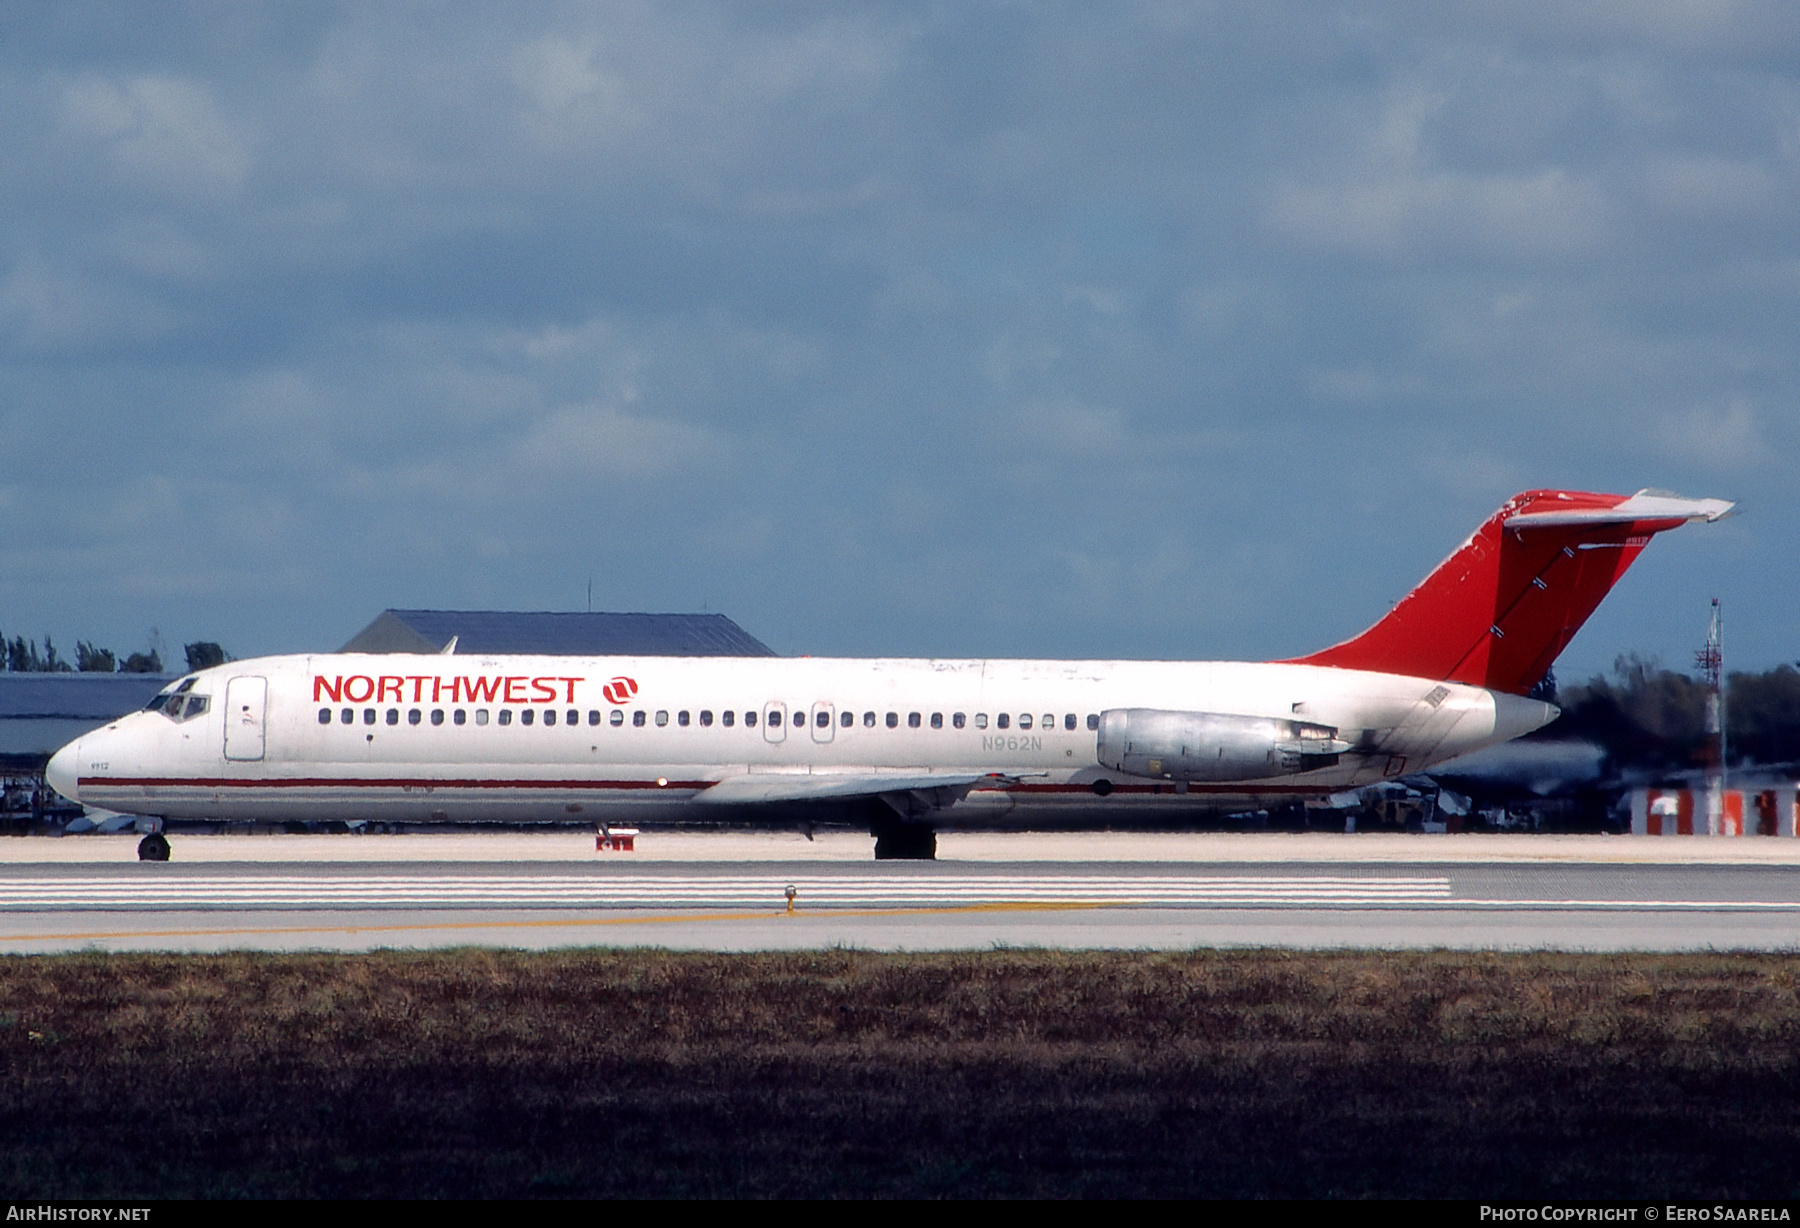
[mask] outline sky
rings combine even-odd
[[[386,607],[584,610],[664,610],[725,612],[783,654],[1268,659],[1315,650],[1368,626],[1516,490],[1657,488],[1740,501],[1741,515],[1658,539],[1557,664],[1559,678],[1582,679],[1632,651],[1687,669],[1720,596],[1733,669],[1800,659],[1796,447],[1800,442],[1800,23],[1779,0],[1175,4],[91,4],[61,1],[0,9],[0,525],[0,632],[134,649],[213,639],[238,656],[335,649]]]

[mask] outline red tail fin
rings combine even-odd
[[[1654,534],[1696,519],[1717,520],[1733,506],[1722,500],[1694,500],[1642,491],[1632,496],[1541,489],[1516,495],[1381,620],[1358,637],[1292,662],[1375,671],[1464,683],[1520,694],[1530,691]]]

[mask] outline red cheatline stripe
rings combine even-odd
[[[567,790],[706,789],[719,782],[708,780],[669,780],[665,786],[654,780],[496,780],[411,778],[147,778],[82,777],[77,788],[98,787],[237,788],[384,788]],[[1315,785],[1274,785],[1245,782],[1237,784],[1189,784],[1188,794],[1242,796],[1287,794],[1313,796],[1329,791]],[[1091,783],[1023,784],[977,788],[974,792],[1095,795]],[[1111,794],[1180,796],[1174,783],[1159,785],[1114,783]]]
[[[1252,782],[1241,782],[1233,784],[1214,784],[1192,783],[1187,787],[1190,794],[1217,794],[1239,796],[1274,794],[1292,794],[1310,796],[1321,796],[1347,786],[1293,785],[1271,785]],[[975,792],[995,791],[1013,793],[1050,794],[1062,793],[1094,794],[1091,783],[1044,784],[1021,784],[992,787],[977,786]],[[1180,795],[1173,782],[1160,785],[1116,783],[1112,785],[1111,793]]]
[[[616,780],[493,780],[414,778],[369,779],[363,778],[137,778],[85,777],[78,780],[78,788],[99,787],[242,788],[333,788],[526,789],[551,790],[614,789],[699,789],[708,787],[717,782],[701,780],[670,780],[664,785],[655,780],[630,781]]]

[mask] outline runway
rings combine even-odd
[[[822,855],[810,860],[632,859],[627,856],[498,860],[347,859],[373,845],[343,836],[331,849],[342,859],[284,856],[304,847],[265,837],[232,858],[146,863],[104,857],[75,859],[60,840],[55,857],[34,858],[15,841],[0,856],[0,954],[81,950],[369,949],[379,947],[641,945],[718,950],[846,947],[923,950],[1035,947],[1177,949],[1201,946],[1617,950],[1800,949],[1800,868],[1790,860],[1719,862],[1619,858],[1629,842],[1537,847],[1531,856],[1470,857],[1471,845],[1416,839],[1411,863],[1353,837],[1327,846],[1294,842],[1295,859],[1245,857],[1242,842],[1200,835],[1153,858],[1082,863],[1051,858],[872,863]],[[1046,836],[1006,846],[1015,855],[1063,848]]]

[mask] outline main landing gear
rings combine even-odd
[[[934,860],[936,855],[936,833],[928,824],[914,822],[897,821],[873,826],[872,833],[876,839],[874,855],[877,860],[899,859],[920,860]]]
[[[167,839],[161,832],[157,831],[144,836],[138,846],[138,857],[140,861],[168,861],[171,853],[171,847]]]

